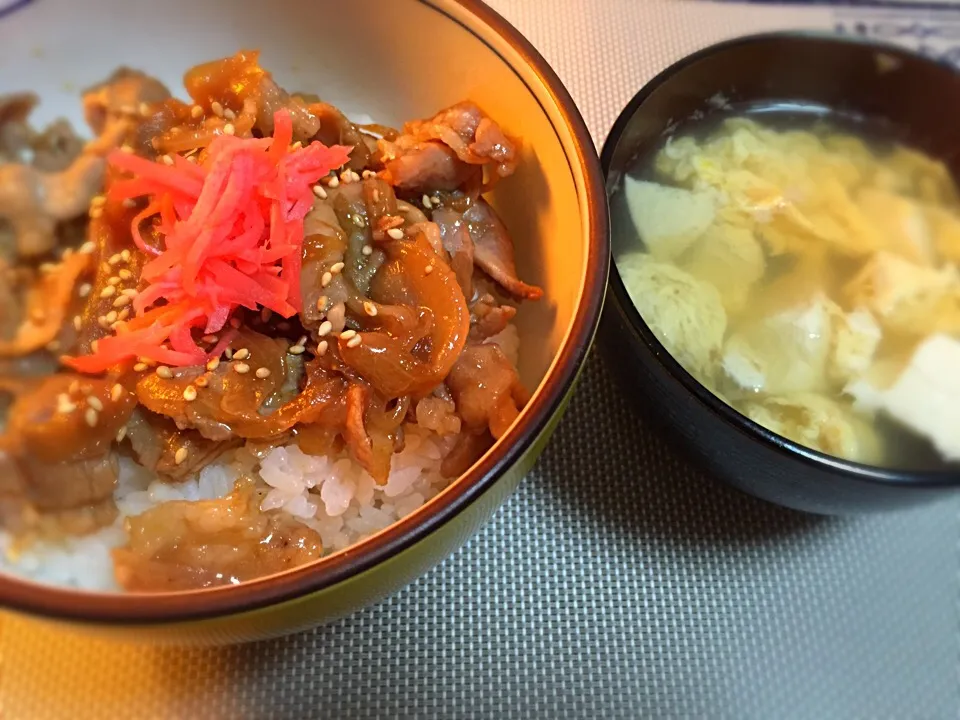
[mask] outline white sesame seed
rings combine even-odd
[[[332,265],[330,269],[331,273],[335,274],[339,274],[343,270],[345,266],[345,262],[337,262]]]
[[[378,312],[376,305],[368,301],[364,301],[363,306],[365,312],[368,316],[373,317],[377,316]]]
[[[172,370],[168,367],[163,365],[161,365],[156,368],[155,372],[158,377],[165,379],[171,379],[173,376]]]
[[[371,170],[365,170],[362,172],[362,176],[364,179],[368,179],[376,176],[375,172]]]
[[[125,144],[120,146],[120,151],[126,154],[134,154],[134,150],[129,144]]]
[[[101,207],[105,204],[106,200],[105,196],[101,195],[97,195],[92,198],[91,203],[91,207]]]
[[[220,363],[220,358],[213,358],[206,363],[206,369],[209,371],[213,371],[217,369]]]
[[[354,348],[362,344],[362,336],[356,335],[350,339],[347,343],[347,348]]]
[[[349,184],[353,181],[349,171],[343,171],[340,176],[340,181],[344,184]]]
[[[123,268],[118,271],[118,277],[122,280],[130,280],[133,276],[132,272],[129,269]]]
[[[299,355],[305,353],[305,347],[301,345],[293,345],[288,348],[288,353],[295,355]]]
[[[392,239],[396,240],[400,240],[404,238],[404,233],[402,229],[398,228],[392,228],[387,231],[387,235]]]
[[[126,198],[120,203],[124,208],[129,209],[136,207],[136,201],[132,198]]]
[[[79,252],[85,254],[91,254],[96,251],[96,244],[92,241],[86,241],[80,246]]]
[[[81,331],[82,327],[82,317],[79,315],[75,315],[73,319],[73,324],[74,328],[77,332]]]
[[[98,352],[99,342],[98,338],[97,340],[93,340],[90,344],[91,351],[94,353]]]
[[[204,113],[203,108],[198,105],[194,105],[191,109],[190,113],[192,117],[196,119],[201,117]]]
[[[364,256],[368,256],[372,255],[373,251],[373,248],[369,245],[364,245],[361,252]]]
[[[330,179],[328,183],[328,186],[334,188],[338,187],[340,183],[340,181],[338,177],[334,175]]]
[[[103,213],[103,209],[99,207],[95,207],[90,209],[89,216],[94,219],[101,217]]]
[[[233,368],[238,374],[245,374],[249,372],[250,368],[248,364],[241,362],[237,362],[239,363],[234,363]]]
[[[207,334],[200,339],[205,343],[216,343],[218,340],[218,336],[211,334]]]
[[[123,395],[124,389],[122,385],[117,383],[111,387],[110,397],[112,402],[118,402]]]
[[[186,447],[181,447],[176,450],[174,457],[174,461],[176,465],[180,465],[187,459],[188,455],[188,451]]]
[[[228,360],[231,360],[233,357],[233,350],[229,348],[226,348],[224,352],[225,355]]]
[[[98,412],[92,407],[88,407],[84,414],[84,419],[86,423],[90,427],[94,427],[97,425],[99,417]]]
[[[233,359],[238,360],[246,360],[250,355],[250,351],[246,348],[240,348],[234,352]]]
[[[104,317],[104,319],[107,324],[111,324],[115,322],[118,318],[118,314],[116,310],[110,310]]]
[[[318,344],[317,351],[317,355],[321,356],[325,355],[328,349],[328,341],[324,340]]]
[[[213,101],[211,104],[211,109],[216,116],[222,117],[224,113],[223,106],[217,101]]]
[[[357,227],[361,228],[365,227],[365,220],[359,215],[355,214],[351,217],[353,222]]]
[[[195,155],[191,155],[186,158],[188,162],[196,164],[197,162],[197,158]]]
[[[128,288],[121,290],[121,294],[131,299],[136,297],[139,295],[139,291],[134,288]]]
[[[132,256],[129,249],[125,249],[120,252],[121,258],[124,262],[129,262]]]
[[[424,269],[426,275],[428,275],[432,273],[433,269],[433,265],[429,264],[428,264]]]
[[[320,185],[318,184],[313,186],[313,191],[316,196],[321,199],[326,199],[328,196],[326,190]]]
[[[145,102],[141,102],[138,107],[139,113],[145,117],[151,115],[151,110],[149,104]]]
[[[206,375],[201,375],[195,379],[194,384],[200,388],[204,388],[208,386],[208,379]]]
[[[128,295],[122,294],[113,301],[113,307],[117,308],[121,308],[128,305],[132,302],[132,298]]]
[[[302,142],[300,141],[296,141],[290,146],[290,150],[292,151],[296,151],[301,149],[302,147]]]
[[[317,300],[316,307],[321,312],[325,310],[329,301],[327,295],[321,295]]]
[[[331,283],[332,279],[332,274],[328,271],[329,272],[324,272],[321,278],[321,287],[327,287]]]
[[[108,285],[117,286],[121,284],[122,280],[117,276],[113,276],[107,279]]]
[[[86,398],[87,405],[100,413],[103,409],[103,405],[101,400],[95,396],[91,395]]]
[[[321,323],[318,330],[318,334],[320,337],[324,337],[329,334],[332,330],[332,323],[328,320],[326,320]]]
[[[235,126],[231,123],[226,123],[223,127],[223,132],[227,135],[231,136],[235,134]]]
[[[166,154],[161,157],[162,162],[166,165],[171,166],[175,163],[174,162],[173,158],[168,154]]]
[[[137,362],[133,367],[134,372],[142,372],[148,369],[148,365],[143,362]]]
[[[100,327],[104,329],[109,329],[109,323],[105,315],[102,315],[97,318],[97,322]]]
[[[126,437],[127,433],[127,426],[125,425],[118,430],[116,437],[116,440],[118,443],[123,441]]]
[[[120,253],[114,253],[108,260],[108,265],[113,266],[117,265],[122,261],[122,257]]]
[[[118,315],[118,320],[123,321],[127,320],[130,315],[130,308],[128,307],[121,310]]]
[[[306,345],[307,337],[306,335],[302,335],[296,344],[304,346]]]
[[[183,392],[183,398],[188,402],[194,401],[197,397],[197,389],[192,385],[187,385]]]
[[[429,196],[423,193],[421,200],[423,206],[427,209],[431,209],[432,205],[431,200]]]
[[[340,332],[340,338],[344,340],[349,340],[357,336],[356,330],[348,329]]]
[[[225,118],[231,121],[236,119],[236,113],[232,109],[228,108],[224,108],[223,114]]]
[[[257,378],[264,379],[270,376],[271,372],[267,367],[261,367],[256,370],[255,374]]]
[[[116,293],[116,288],[113,286],[108,285],[108,286],[104,288],[100,293],[100,297],[105,299],[114,296]]]

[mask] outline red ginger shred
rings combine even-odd
[[[191,332],[216,333],[224,329],[237,306],[255,311],[265,307],[287,318],[301,311],[300,282],[304,218],[314,204],[313,185],[331,171],[345,165],[353,148],[341,146],[326,147],[318,141],[291,151],[292,123],[287,110],[276,112],[274,137],[259,139],[220,135],[209,147],[204,165],[195,165],[176,155],[172,166],[116,151],[109,156],[110,164],[134,177],[114,183],[109,192],[112,201],[147,196],[150,204],[132,221],[131,236],[139,249],[154,256],[144,267],[140,279],[147,283],[132,303],[137,316],[118,328],[116,335],[101,338],[93,355],[63,359],[66,364],[79,372],[97,373],[138,357],[173,366],[198,365],[225,347],[223,337],[210,354],[196,344]],[[148,246],[139,231],[140,223],[155,216],[163,250]]]

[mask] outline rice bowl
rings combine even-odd
[[[134,624],[141,636],[190,642],[262,637],[341,615],[405,584],[462,543],[505,497],[532,464],[553,427],[595,330],[607,269],[606,212],[593,148],[576,110],[549,68],[511,28],[487,8],[467,2],[400,2],[387,7],[360,2],[341,9],[344,24],[362,20],[380,44],[372,43],[362,62],[345,65],[339,74],[324,76],[307,64],[316,54],[318,36],[326,40],[324,58],[342,57],[349,40],[316,22],[324,7],[285,0],[278,6],[276,16],[290,34],[282,37],[256,19],[253,3],[240,2],[229,33],[209,32],[220,23],[212,12],[190,7],[200,42],[171,54],[169,39],[143,44],[140,30],[107,33],[118,57],[140,57],[137,66],[167,71],[160,76],[172,86],[178,69],[209,57],[259,45],[284,84],[301,89],[332,87],[332,97],[358,122],[362,114],[398,125],[406,118],[427,115],[464,97],[464,76],[437,67],[430,85],[416,86],[408,93],[394,94],[386,76],[372,71],[380,52],[392,46],[390,75],[413,77],[420,62],[409,44],[399,48],[389,41],[400,28],[413,27],[431,37],[451,58],[450,67],[483,68],[468,94],[509,125],[508,130],[524,137],[524,161],[510,185],[527,188],[525,192],[493,192],[496,208],[506,224],[525,239],[517,244],[517,266],[550,292],[548,301],[520,310],[515,327],[524,347],[519,355],[520,376],[534,396],[503,438],[462,476],[438,493],[413,513],[343,551],[330,550],[320,562],[225,588],[154,595],[82,592],[0,577],[0,597],[5,606],[29,613],[87,623],[87,628],[125,633]],[[17,85],[39,88],[46,108],[49,98],[65,92],[71,95],[110,71],[109,59],[76,66],[71,86],[62,86],[65,54],[73,54],[69,32],[48,14],[68,18],[74,7],[50,0],[7,18],[0,32],[17,29],[0,53],[0,61],[16,59],[22,69]],[[46,56],[31,55],[31,45],[15,39],[29,37],[35,27],[44,27]],[[100,9],[115,15],[123,29],[129,3],[106,3]],[[150,481],[141,477],[130,492],[143,492]],[[398,103],[393,112],[383,109],[387,96]],[[214,493],[212,486],[198,484],[196,492]],[[340,518],[343,523],[353,519],[348,508]],[[173,66],[167,58],[182,58]]]

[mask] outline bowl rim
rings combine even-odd
[[[801,445],[771,431],[753,421],[723,401],[690,374],[656,337],[635,306],[621,277],[615,256],[612,252],[608,291],[618,310],[623,313],[635,337],[669,375],[680,382],[701,407],[734,429],[758,442],[776,454],[788,459],[797,460],[808,466],[840,473],[863,483],[890,487],[936,489],[960,486],[960,475],[954,470],[908,470],[875,466],[845,460]],[[925,56],[898,45],[829,31],[799,30],[768,32],[746,35],[715,43],[685,56],[657,74],[635,94],[620,113],[604,141],[601,153],[601,164],[605,185],[610,174],[614,151],[633,118],[652,94],[681,70],[715,55],[746,45],[787,40],[811,40],[861,46],[868,49],[918,60],[948,69],[955,74],[959,72],[957,68],[943,61]],[[615,190],[608,186],[608,196]]]
[[[409,514],[379,533],[356,544],[347,551],[278,574],[232,586],[160,594],[91,592],[45,584],[0,572],[0,606],[14,611],[61,621],[114,626],[132,625],[151,626],[237,615],[292,601],[327,589],[366,572],[417,544],[457,517],[495,485],[502,475],[525,455],[549,425],[571,389],[594,339],[605,295],[610,262],[610,234],[605,190],[595,145],[576,104],[553,69],[528,40],[503,17],[480,0],[415,0],[438,12],[473,35],[512,69],[524,85],[531,87],[518,68],[532,69],[562,124],[551,118],[551,127],[569,132],[569,143],[558,137],[571,170],[579,168],[584,180],[577,192],[585,209],[581,234],[587,240],[581,294],[568,332],[536,395],[509,433],[508,442],[502,442],[450,486],[450,491],[435,499],[428,512]],[[479,29],[491,29],[523,62],[515,63],[480,34]]]

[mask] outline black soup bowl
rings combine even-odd
[[[828,108],[842,117],[866,118],[890,128],[898,139],[945,162],[956,178],[960,160],[960,76],[954,68],[903,49],[835,35],[810,33],[775,33],[735,39],[697,52],[662,72],[633,98],[616,122],[603,147],[601,159],[610,198],[619,191],[626,170],[661,147],[665,136],[686,120],[718,112],[718,97],[726,107],[789,103]],[[708,473],[747,493],[780,505],[816,514],[839,515],[895,509],[941,498],[960,488],[960,472],[954,467],[917,470],[896,470],[858,464],[808,449],[756,424],[713,394],[685,371],[658,340],[632,303],[615,261],[600,336],[606,361],[633,405],[672,434],[683,452],[697,458]],[[619,221],[614,212],[613,233],[616,244]]]

